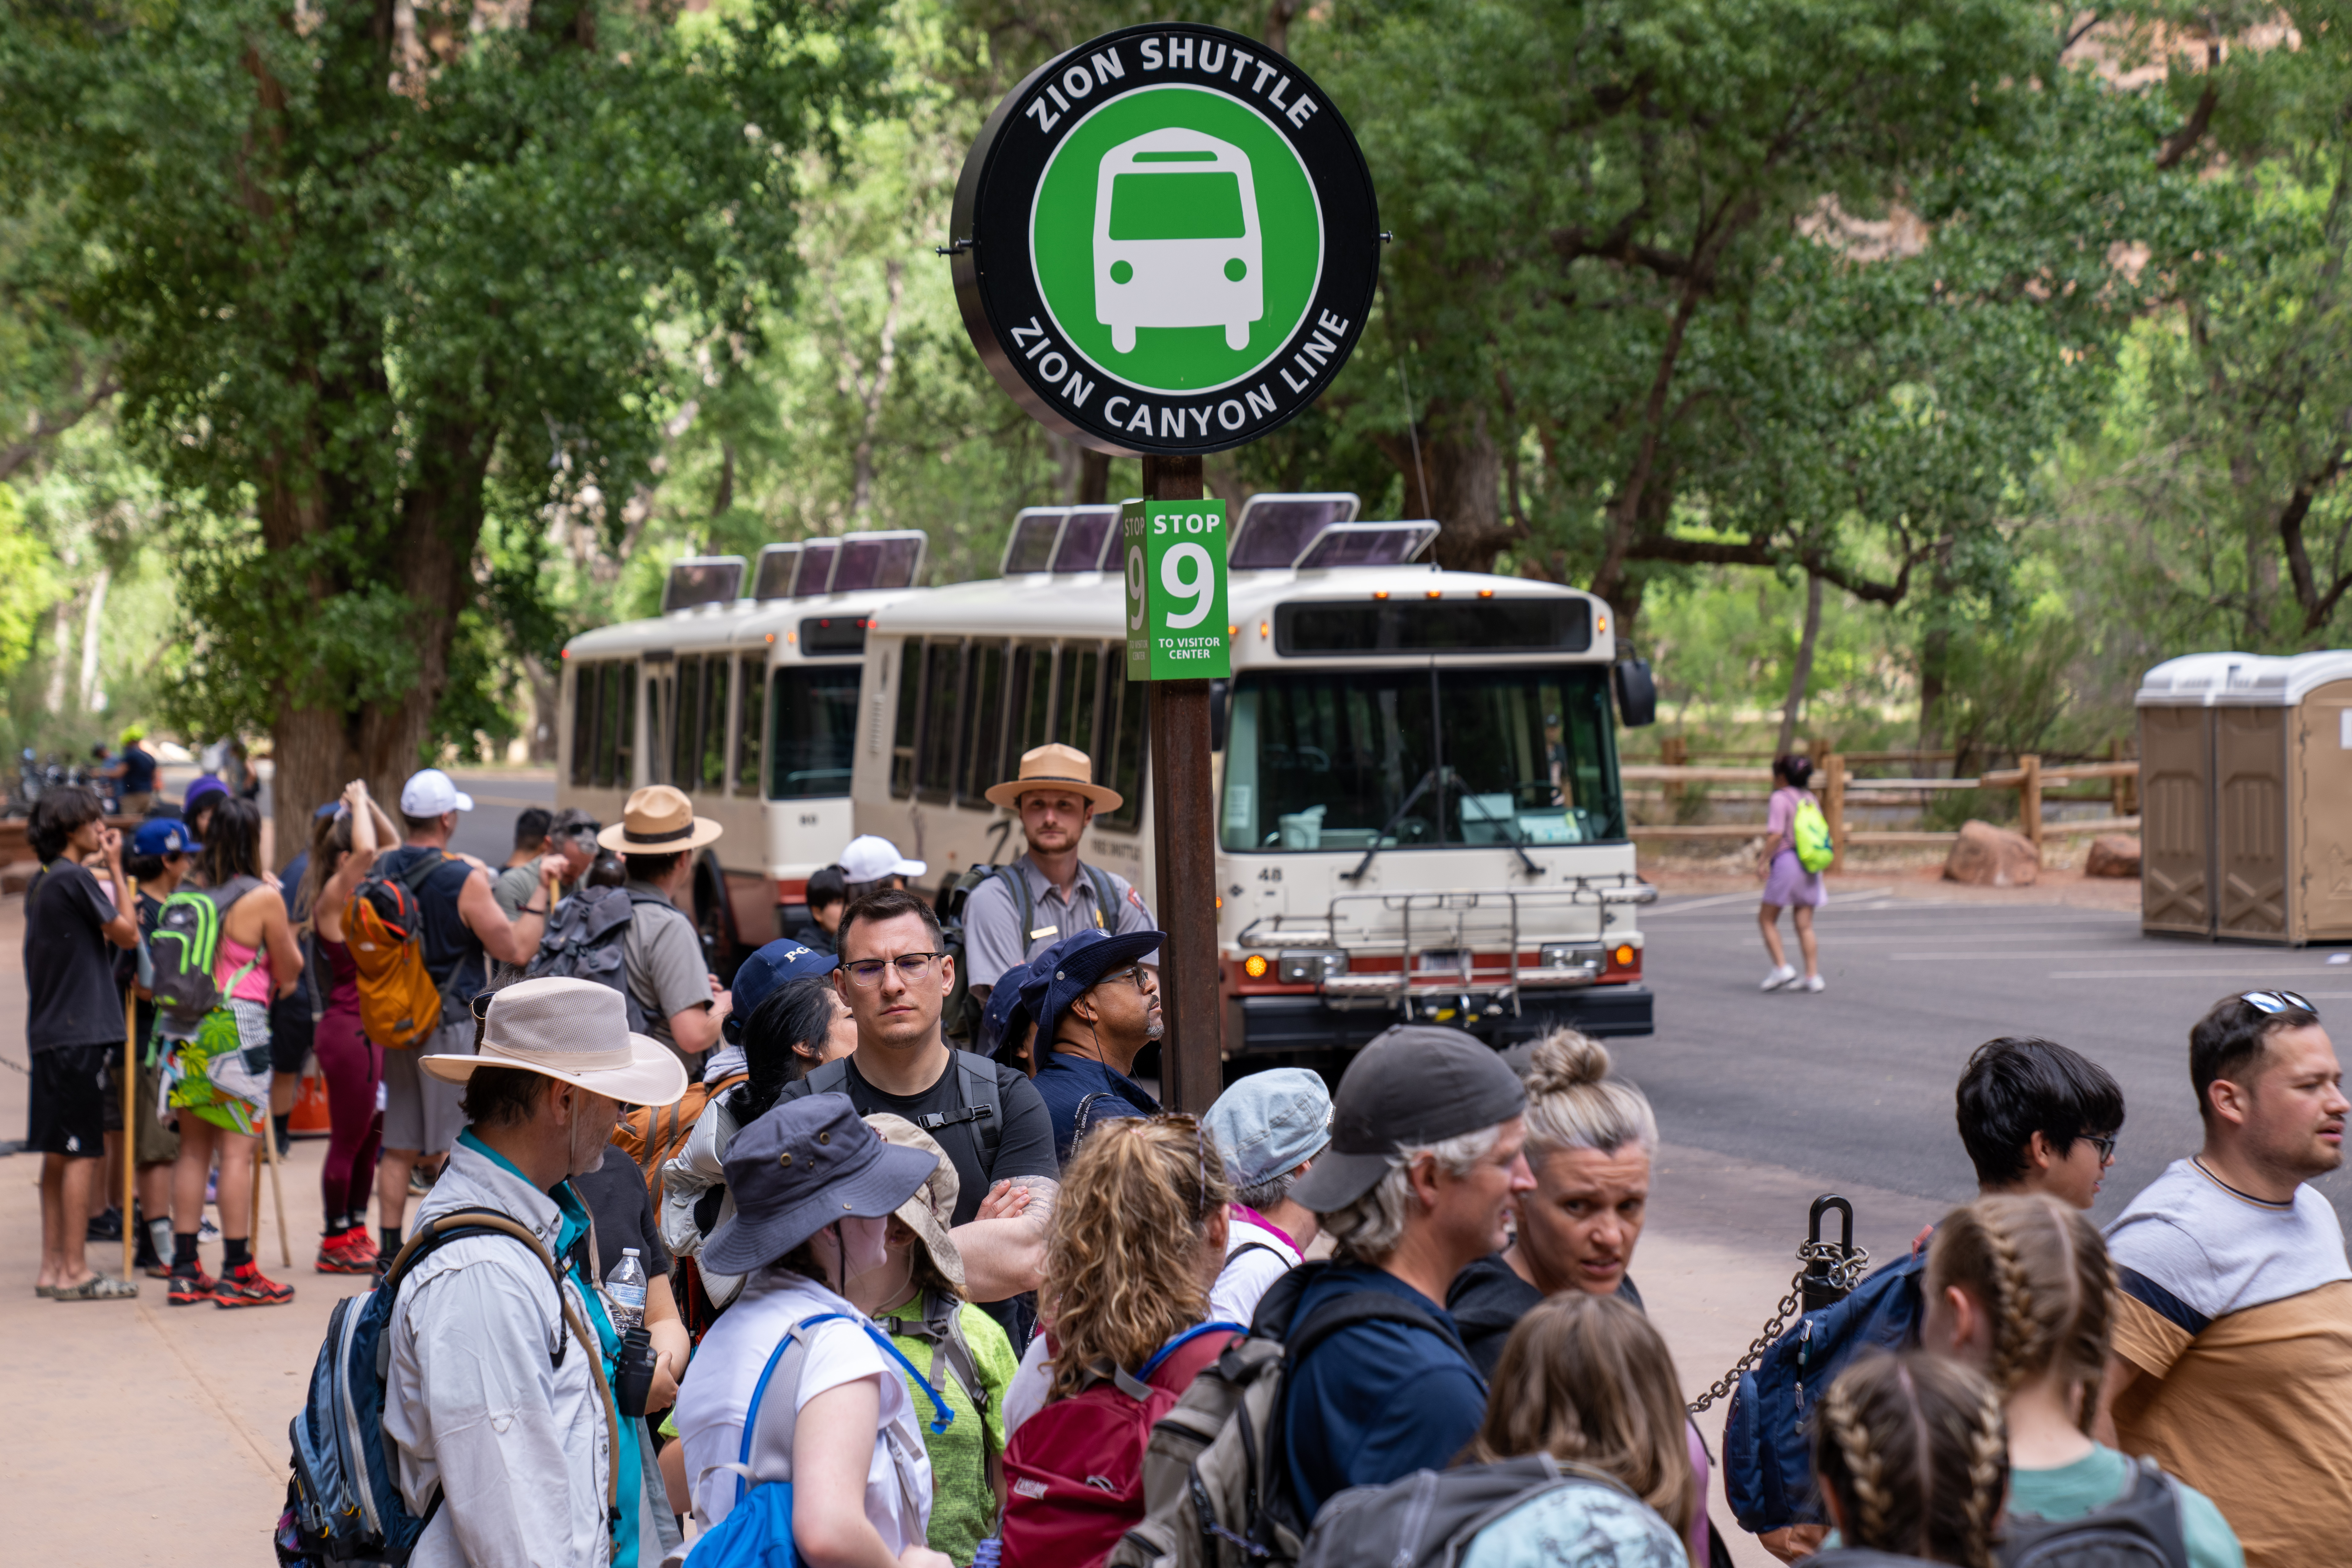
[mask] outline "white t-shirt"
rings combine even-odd
[[[696,1515],[706,1531],[720,1521],[736,1503],[737,1476],[710,1467],[738,1462],[749,1404],[769,1357],[792,1326],[817,1314],[842,1313],[848,1317],[809,1329],[793,1408],[797,1412],[821,1393],[864,1377],[876,1381],[880,1416],[866,1488],[866,1512],[891,1554],[926,1542],[933,1484],[921,1433],[901,1370],[865,1331],[866,1317],[841,1297],[793,1271],[772,1266],[749,1276],[738,1299],[704,1336],[680,1387],[675,1415]],[[770,1404],[785,1391],[772,1387]],[[762,1406],[762,1427],[772,1418]]]
[[[1262,1297],[1281,1276],[1302,1262],[1301,1255],[1283,1234],[1245,1217],[1237,1209],[1230,1217],[1225,1264],[1211,1292],[1209,1319],[1249,1325]]]

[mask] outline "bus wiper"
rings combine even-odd
[[[1444,769],[1433,768],[1423,776],[1376,835],[1365,856],[1351,871],[1341,874],[1343,879],[1359,882],[1368,871],[1381,847],[1381,840],[1387,837],[1432,784],[1437,783]]]

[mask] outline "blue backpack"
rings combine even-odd
[[[1811,1478],[1811,1414],[1820,1395],[1856,1355],[1874,1349],[1898,1350],[1917,1344],[1923,1308],[1921,1276],[1925,1255],[1906,1255],[1869,1275],[1843,1299],[1805,1315],[1772,1342],[1753,1368],[1740,1375],[1723,1432],[1726,1496],[1741,1528],[1759,1534],[1799,1523],[1827,1523]]]
[[[585,1345],[616,1457],[620,1436],[595,1335],[582,1323],[562,1289],[561,1268],[532,1232],[513,1218],[493,1209],[452,1210],[421,1225],[372,1290],[337,1302],[315,1365],[305,1408],[290,1424],[292,1456],[287,1505],[273,1537],[280,1568],[300,1565],[405,1565],[443,1499],[437,1489],[422,1517],[409,1512],[390,1463],[383,1427],[392,1313],[401,1284],[415,1267],[447,1242],[475,1235],[507,1234],[529,1247],[555,1279],[563,1319],[550,1361],[560,1367],[573,1338]],[[618,1463],[608,1466],[607,1512],[617,1509]]]
[[[722,1521],[698,1539],[693,1554],[697,1568],[793,1568],[798,1561],[792,1533],[793,1484],[787,1480],[763,1480],[754,1474],[752,1460],[763,1398],[780,1366],[789,1357],[794,1362],[791,1384],[797,1386],[800,1362],[807,1350],[803,1332],[815,1324],[831,1321],[854,1321],[845,1313],[821,1313],[803,1320],[789,1330],[764,1366],[745,1415],[738,1463],[718,1468],[736,1473],[735,1503]],[[933,1385],[883,1333],[869,1323],[860,1323],[868,1336],[923,1389],[933,1406],[932,1435],[942,1433],[955,1417]]]

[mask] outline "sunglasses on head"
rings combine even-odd
[[[2316,1016],[2317,1011],[2311,1002],[2296,992],[2285,990],[2267,990],[2241,994],[2239,999],[2269,1016],[2293,1010],[2300,1010]]]

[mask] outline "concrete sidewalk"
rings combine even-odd
[[[35,1298],[30,1286],[39,1247],[38,1156],[0,1158],[0,1342],[11,1346],[17,1366],[13,1418],[0,1426],[0,1495],[11,1500],[5,1562],[79,1564],[267,1563],[286,1488],[289,1423],[299,1407],[332,1304],[368,1281],[310,1272],[320,1216],[321,1141],[298,1141],[282,1175],[292,1266],[285,1265],[275,1206],[265,1184],[257,1251],[265,1271],[298,1290],[288,1307],[236,1310],[167,1306],[163,1281],[142,1279],[136,1303],[58,1303]],[[1783,1168],[1721,1158],[1670,1143],[1660,1153],[1651,1217],[1633,1268],[1652,1316],[1672,1347],[1686,1392],[1694,1397],[1744,1352],[1789,1285],[1808,1205],[1822,1184]],[[0,901],[0,1134],[21,1137],[29,1086],[23,1070],[22,900]],[[1848,1186],[1862,1220],[1857,1239],[1880,1261],[1898,1254],[1941,1205]],[[1717,1474],[1709,1508],[1743,1567],[1767,1568],[1774,1560],[1731,1525]],[[120,1268],[119,1244],[89,1247],[91,1265],[110,1275]],[[1724,1410],[1718,1405],[1699,1425],[1718,1455]],[[206,1248],[206,1267],[217,1270],[217,1246]]]

